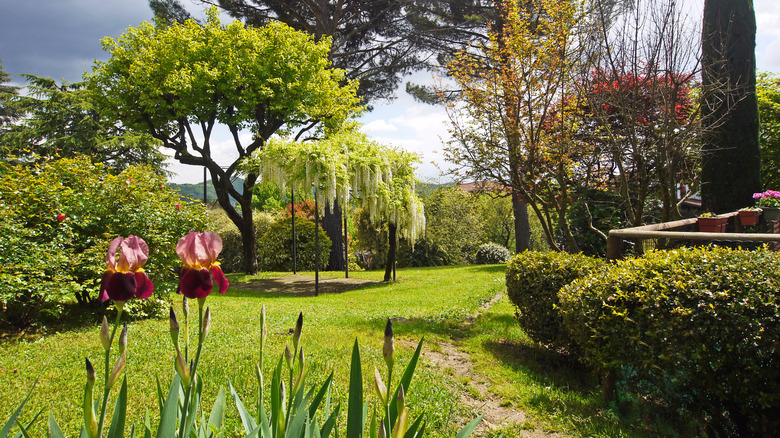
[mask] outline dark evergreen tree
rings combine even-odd
[[[2,64],[2,60],[0,60],[0,132],[1,132],[8,128],[13,122],[19,118],[19,112],[15,105],[15,101],[18,95],[19,87],[7,85],[11,80],[11,75],[5,71]]]
[[[24,96],[14,96],[10,104],[17,113],[18,122],[0,132],[0,142],[4,145],[7,158],[20,158],[29,163],[48,158],[88,156],[96,163],[103,163],[118,172],[134,164],[147,164],[160,173],[164,173],[165,156],[157,148],[158,143],[151,136],[127,130],[119,124],[109,123],[95,108],[92,91],[86,88],[84,83],[58,84],[55,80],[31,75],[23,75],[28,81],[28,94]]]
[[[759,122],[755,89],[756,83],[755,61],[756,21],[752,0],[705,0],[702,39],[702,79],[704,104],[702,112],[704,128],[702,155],[702,200],[705,209],[718,213],[735,210],[752,204],[752,194],[761,190],[761,164],[758,138]]]

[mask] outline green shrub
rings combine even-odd
[[[584,359],[595,367],[615,375],[619,372],[625,377],[628,388],[667,407],[673,415],[688,413],[717,436],[773,436],[780,428],[780,370],[780,304],[777,287],[780,282],[780,256],[765,250],[751,251],[716,248],[650,252],[642,258],[625,261],[608,271],[576,281],[561,292],[561,304],[565,327],[582,349]]]
[[[505,263],[511,256],[511,255],[508,249],[502,245],[491,242],[484,244],[479,247],[475,256],[475,264],[494,264]]]
[[[111,240],[117,236],[137,235],[145,240],[150,250],[146,271],[154,283],[156,297],[163,298],[175,289],[175,272],[180,263],[175,251],[175,244],[181,236],[194,229],[202,229],[205,219],[202,204],[185,202],[165,182],[163,177],[144,167],[131,167],[117,175],[109,174],[105,167],[85,159],[62,159],[32,166],[0,164],[0,266],[0,300],[6,309],[0,316],[0,321],[21,328],[36,321],[41,314],[58,317],[63,303],[76,301],[82,304],[92,304],[98,296],[98,283],[105,268],[105,254]]]
[[[562,334],[558,295],[559,290],[573,281],[605,268],[605,262],[579,254],[571,254],[559,252],[548,252],[526,251],[515,256],[509,261],[506,275],[507,295],[516,308],[516,316],[521,326],[531,339],[541,343],[562,346],[569,346],[569,342]]]
[[[399,240],[397,266],[401,268],[406,267],[415,267],[442,266],[450,264],[451,258],[445,250],[436,243],[426,238],[422,238],[417,241],[413,247],[404,239]]]
[[[244,272],[243,257],[243,246],[241,234],[238,229],[228,217],[224,210],[219,208],[209,211],[209,228],[221,236],[223,241],[223,250],[220,257],[222,270],[227,273]],[[262,237],[270,228],[273,223],[282,219],[284,216],[284,212],[260,212],[256,211],[252,213],[255,226],[255,232],[258,242],[258,249]]]
[[[292,227],[291,222],[287,217],[273,223],[268,230],[260,239],[258,246],[258,260],[260,269],[268,271],[293,271],[292,244]],[[315,238],[314,234],[315,223],[305,220],[296,220],[297,258],[297,269],[314,271],[315,267]],[[320,269],[324,269],[327,264],[331,246],[331,241],[320,225],[318,229],[319,235],[319,254]]]

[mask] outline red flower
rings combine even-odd
[[[181,205],[177,203],[176,205],[176,209],[180,211],[182,209]]]
[[[58,214],[57,216],[57,220],[60,222],[64,221],[66,217],[64,214]]]
[[[125,239],[118,237],[111,242],[106,257],[107,269],[103,275],[101,283],[100,301],[112,300],[122,302],[127,301],[132,298],[144,299],[151,297],[153,290],[153,284],[142,268],[143,264],[148,260],[148,245],[139,237],[131,235]],[[117,254],[120,259],[117,261]]]
[[[216,259],[222,248],[222,238],[214,232],[207,231],[202,233],[192,232],[180,239],[177,244],[176,251],[184,265],[181,270],[179,286],[177,292],[191,299],[204,298],[211,293],[215,280],[219,287],[219,293],[224,294],[228,287],[229,283]]]

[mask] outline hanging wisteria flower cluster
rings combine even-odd
[[[372,223],[385,220],[397,226],[404,237],[412,243],[423,236],[425,228],[424,206],[415,193],[415,163],[419,162],[418,155],[369,141],[364,134],[354,131],[344,131],[331,135],[325,140],[302,143],[279,139],[271,139],[263,149],[245,163],[245,170],[259,171],[264,180],[274,182],[283,190],[290,188],[309,191],[313,187],[317,187],[318,202],[327,202],[332,208],[335,201],[345,206],[351,197],[369,212]]]

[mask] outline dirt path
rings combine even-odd
[[[489,391],[489,382],[486,378],[475,371],[469,354],[459,350],[456,341],[451,342],[439,342],[437,351],[430,349],[424,350],[423,356],[437,367],[444,370],[452,371],[453,375],[458,376],[458,381],[465,381],[466,389],[459,392],[460,403],[468,407],[473,411],[484,415],[483,419],[473,436],[478,437],[488,436],[492,431],[512,425],[519,425],[524,429],[516,436],[533,438],[554,437],[561,437],[561,435],[548,433],[533,429],[533,421],[529,420],[524,412],[506,406],[502,400]],[[487,303],[478,309],[476,313],[463,322],[465,326],[471,325],[480,314],[488,309],[500,299],[504,293],[500,293]]]

